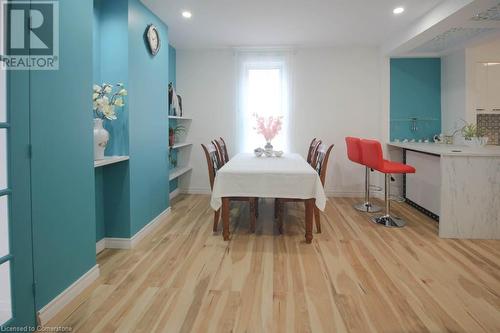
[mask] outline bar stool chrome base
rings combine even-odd
[[[371,213],[375,213],[381,211],[382,208],[381,207],[370,203],[371,202],[365,202],[367,203],[358,204],[353,206],[355,209],[359,211]]]
[[[387,173],[385,175],[385,213],[386,214],[372,217],[371,220],[375,223],[380,224],[386,227],[393,228],[401,228],[406,225],[406,221],[403,220],[397,217],[391,216],[390,203],[390,189],[391,175]]]
[[[354,205],[353,207],[357,210],[362,212],[375,213],[381,211],[381,207],[378,206],[371,203],[370,198],[370,169],[367,167],[365,167],[365,199],[364,203]]]
[[[393,228],[401,228],[405,226],[406,225],[406,221],[396,217],[385,215],[381,216],[375,216],[370,219],[375,223],[380,224],[386,227]]]

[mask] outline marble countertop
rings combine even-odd
[[[484,147],[471,147],[467,146],[453,145],[433,143],[413,143],[409,142],[405,143],[401,142],[391,142],[387,144],[394,147],[395,147],[417,151],[444,156],[471,156],[494,157],[500,157],[500,146],[488,145]]]

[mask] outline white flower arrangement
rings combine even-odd
[[[93,89],[93,111],[96,118],[112,120],[116,120],[117,118],[115,110],[115,107],[123,107],[125,104],[123,97],[128,95],[127,91],[122,83],[116,84],[117,92],[113,93],[114,86],[103,82],[102,86],[94,84]]]

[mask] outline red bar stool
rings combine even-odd
[[[411,166],[401,163],[390,161],[384,159],[381,144],[375,140],[367,140],[361,139],[360,144],[364,164],[368,167],[385,174],[385,215],[372,217],[372,221],[376,223],[381,224],[387,227],[403,227],[406,223],[404,220],[390,215],[390,188],[391,174],[398,174],[415,173],[415,168]]]
[[[354,205],[354,208],[360,211],[372,213],[379,212],[382,208],[370,202],[370,168],[363,163],[363,161],[360,143],[360,139],[355,137],[347,137],[345,138],[347,149],[347,153],[348,157],[352,162],[360,164],[365,166],[365,199],[364,203]]]

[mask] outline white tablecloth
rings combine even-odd
[[[317,207],[323,211],[326,204],[326,196],[318,174],[299,154],[286,154],[281,157],[256,157],[252,154],[240,153],[234,157],[217,172],[211,199],[211,206],[215,211],[222,206],[222,197],[248,197],[314,199]]]

